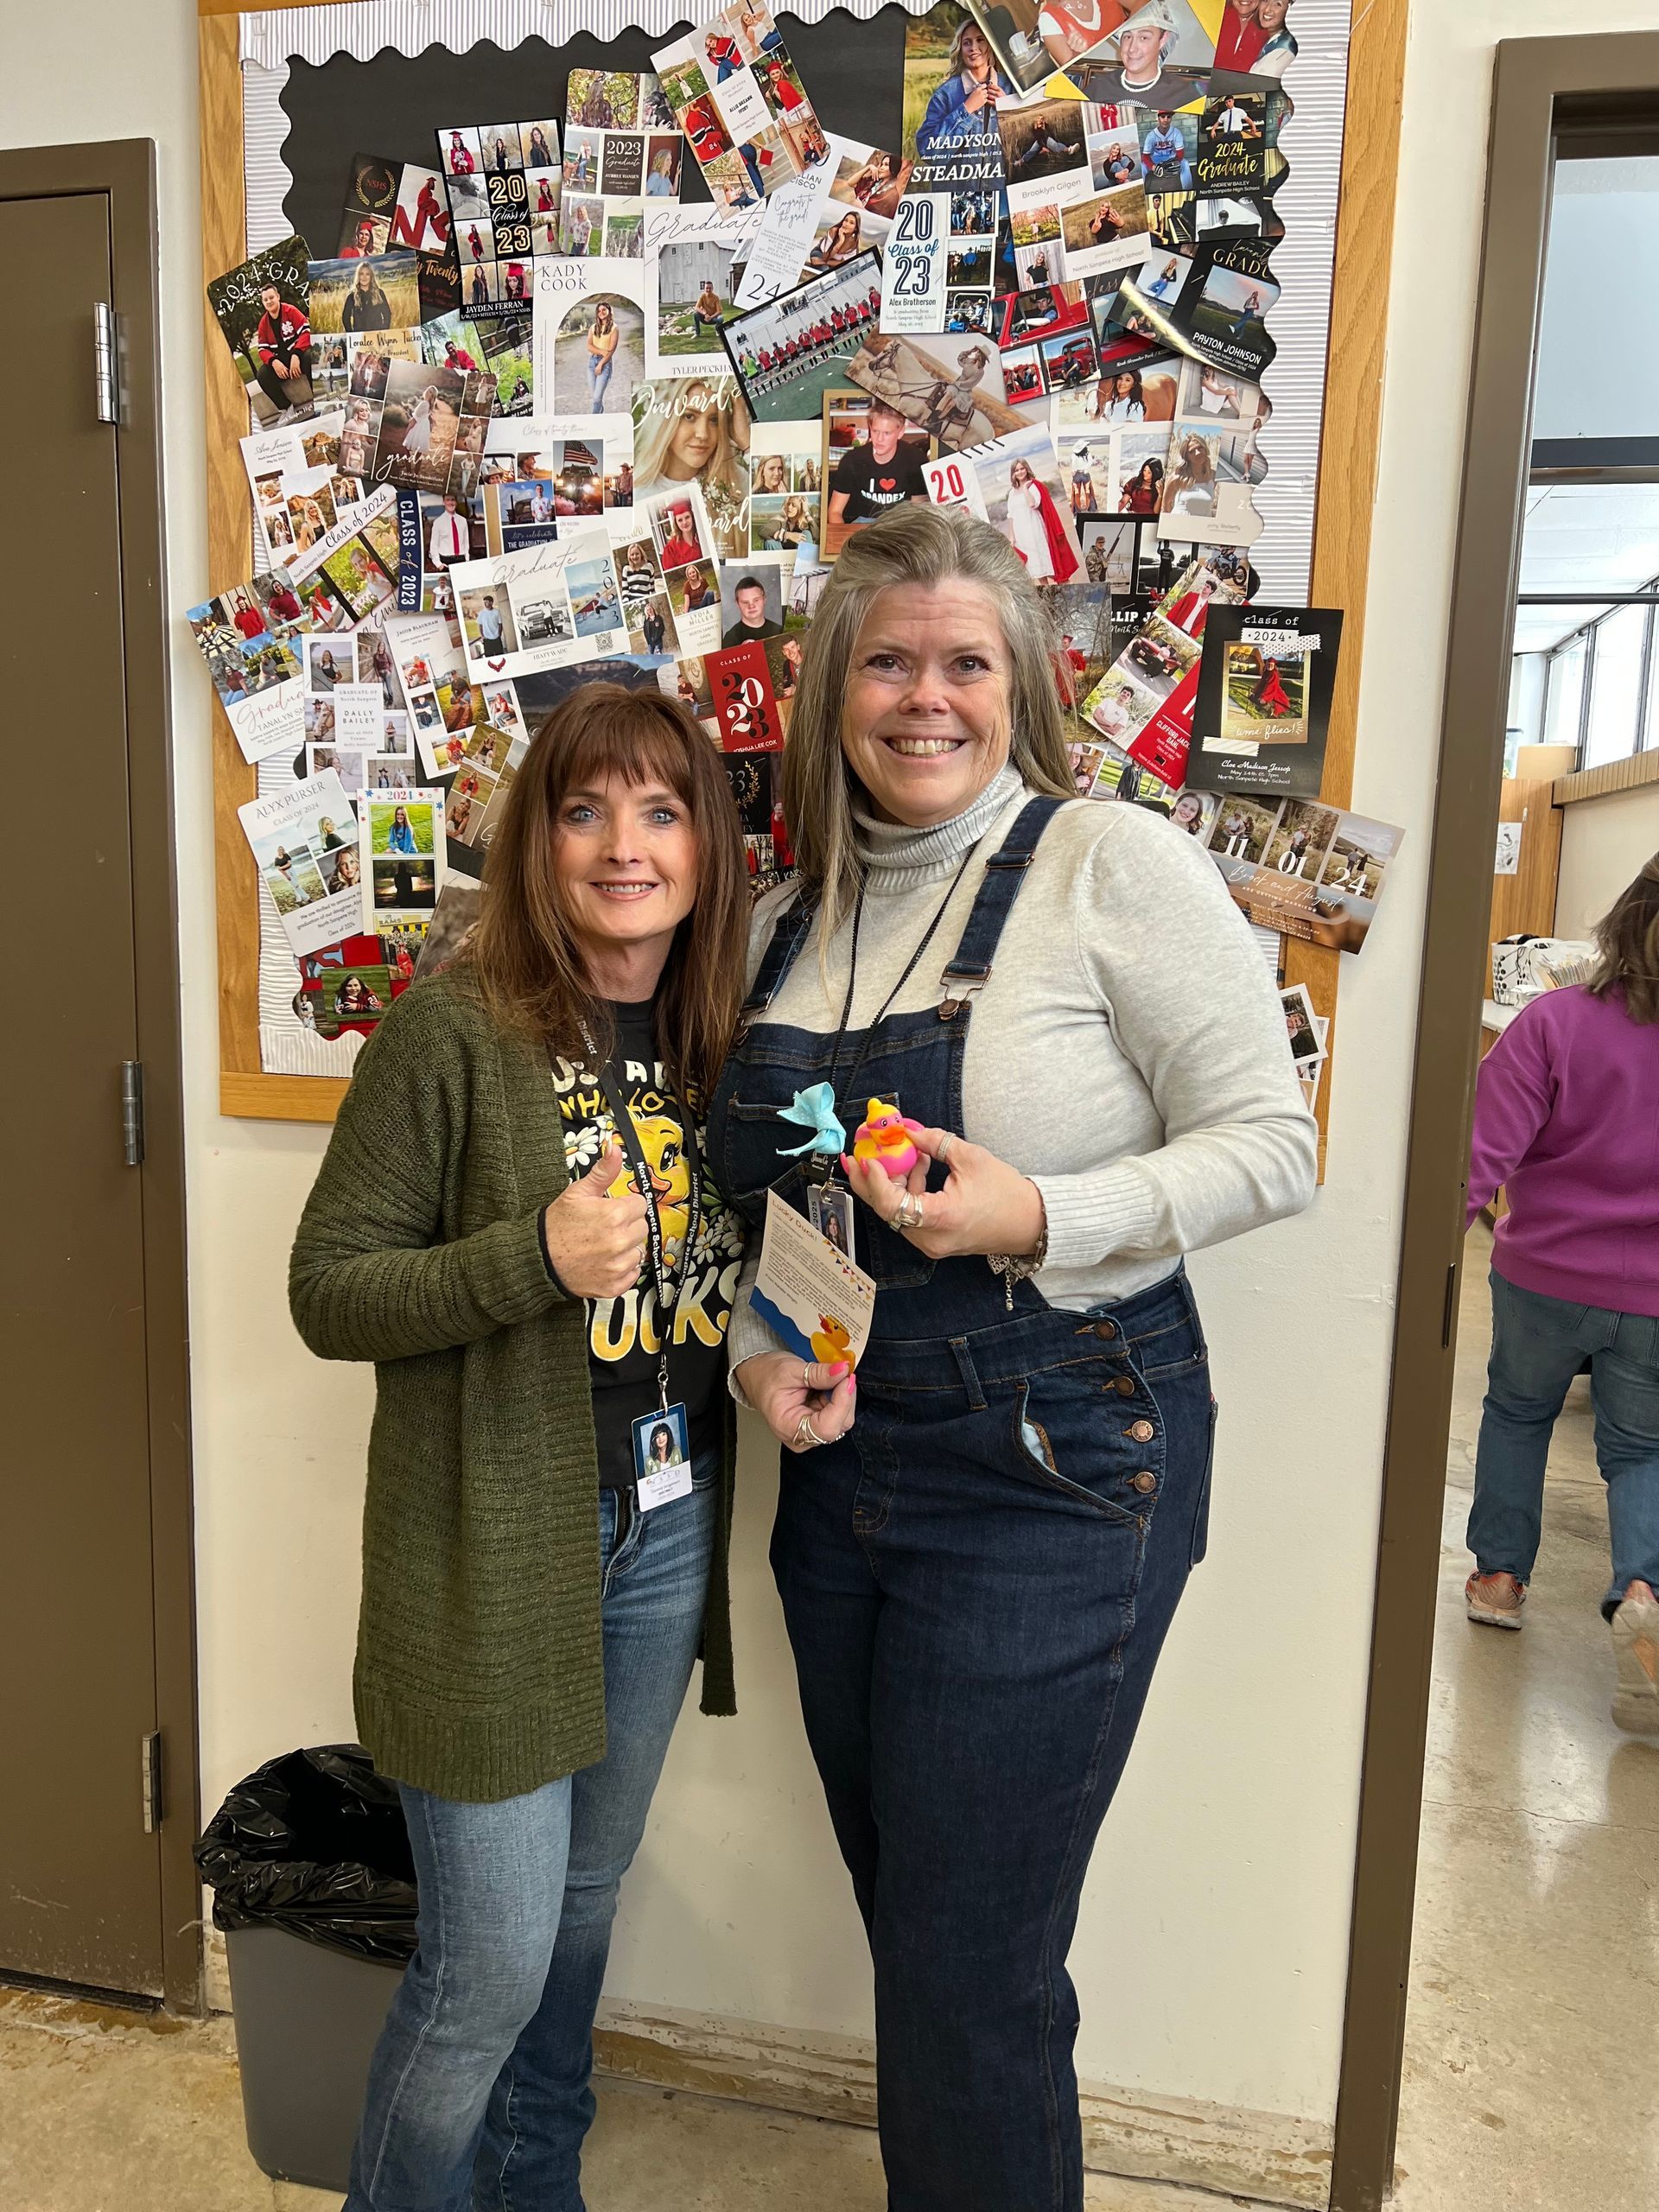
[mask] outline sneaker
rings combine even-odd
[[[1613,1615],[1612,1630],[1618,1679],[1611,1712],[1617,1726],[1629,1733],[1659,1736],[1659,1606],[1647,1586],[1635,1586]]]
[[[1471,1574],[1465,1584],[1466,1617],[1472,1622],[1518,1630],[1522,1627],[1522,1611],[1527,1598],[1526,1587],[1516,1576],[1505,1572]]]

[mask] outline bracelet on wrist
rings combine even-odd
[[[1048,1243],[1048,1227],[1045,1207],[1036,1247],[1030,1255],[989,1254],[986,1255],[990,1268],[1003,1280],[1007,1310],[1013,1312],[1014,1287],[1018,1282],[1033,1276],[1046,1263]]]

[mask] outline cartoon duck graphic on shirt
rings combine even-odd
[[[670,1270],[677,1268],[689,1221],[690,1184],[683,1134],[678,1121],[663,1114],[632,1116],[649,1176],[662,1227]],[[632,1172],[626,1166],[607,1189],[607,1197],[625,1197],[632,1186]]]

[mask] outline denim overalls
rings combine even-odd
[[[1164,1634],[1204,1536],[1213,1410],[1204,1344],[1184,1270],[1130,1299],[1084,1313],[1052,1308],[1029,1281],[1016,1285],[1013,1306],[982,1255],[931,1260],[859,1206],[855,1257],[881,1286],[849,1433],[825,1447],[784,1458],[772,1557],[795,1657],[807,1732],[874,1954],[881,2141],[893,2212],[1081,2212],[1083,2159],[1071,2053],[1078,2012],[1065,1964],[1090,1851],[1124,1764]],[[963,1053],[976,990],[1021,988],[1018,975],[992,972],[1000,935],[1057,801],[1036,798],[993,855],[934,1007],[882,1022],[841,1105],[849,1123],[878,1095],[922,1122],[962,1131]],[[830,1077],[831,1039],[764,1018],[810,930],[811,907],[799,897],[781,915],[744,1010],[747,1026],[718,1084],[707,1125],[712,1164],[734,1206],[759,1224],[769,1185],[804,1211],[803,1167],[779,1153],[799,1134],[778,1116],[797,1090]],[[866,1038],[850,1032],[842,1048],[842,1080]]]

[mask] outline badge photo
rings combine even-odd
[[[643,1512],[690,1493],[693,1487],[686,1409],[683,1402],[654,1410],[632,1424],[632,1459],[639,1505]]]

